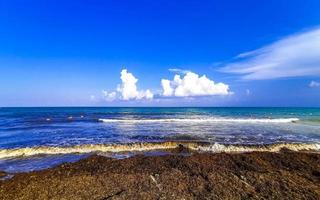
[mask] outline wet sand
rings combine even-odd
[[[320,153],[294,152],[287,150],[283,150],[279,153],[269,152],[231,153],[193,153],[189,156],[177,155],[153,156],[145,156],[141,155],[120,160],[94,155],[74,163],[67,163],[54,168],[36,172],[16,174],[12,179],[0,181],[0,199],[101,199],[224,199],[320,199]],[[179,148],[176,152],[188,152],[187,149]]]

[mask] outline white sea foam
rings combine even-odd
[[[256,146],[236,145],[224,145],[216,143],[215,144],[206,146],[198,146],[190,149],[201,151],[205,151],[218,153],[219,152],[255,152],[253,151],[260,152],[279,152],[280,150],[285,148],[294,151],[301,151],[305,150],[312,151],[319,151],[320,149],[320,144],[308,144],[290,143],[286,143],[267,145]]]
[[[162,142],[160,143],[142,143],[120,144],[80,145],[68,147],[48,147],[44,146],[38,147],[31,147],[11,149],[4,149],[0,150],[0,159],[12,158],[17,157],[25,157],[39,155],[69,154],[79,154],[96,152],[111,153],[130,152],[141,151],[164,150],[173,149],[181,145],[191,150],[198,151],[212,152],[216,153],[223,152],[251,152],[255,151],[262,152],[277,152],[284,148],[291,149],[289,150],[296,151],[308,150],[311,151],[320,151],[320,144],[316,143],[310,144],[290,143],[286,143],[267,145],[225,145],[216,143],[212,144],[204,144],[193,142]]]
[[[172,118],[170,119],[99,119],[99,121],[107,123],[159,123],[171,123],[169,122],[176,123],[215,123],[219,122],[238,123],[289,123],[299,121],[299,119],[297,118],[277,118],[273,119],[263,118],[196,118],[180,119],[176,119]]]

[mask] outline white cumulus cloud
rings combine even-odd
[[[309,87],[313,88],[318,87],[320,87],[320,82],[312,81],[309,83]]]
[[[161,82],[162,87],[163,91],[163,96],[189,97],[190,96],[199,96],[222,95],[226,95],[230,94],[228,85],[223,83],[216,83],[213,81],[209,79],[204,75],[200,77],[198,74],[191,72],[187,72],[182,79],[180,75],[175,75],[173,80],[171,81],[166,79],[162,79]]]
[[[138,81],[137,77],[136,79],[133,74],[128,72],[127,69],[123,69],[121,72],[121,79],[122,83],[118,86],[117,91],[120,93],[123,100],[140,99],[146,98],[147,99],[152,99],[153,97],[153,95],[151,91],[149,90],[144,90],[146,91],[140,90],[141,91],[138,90],[136,85]]]
[[[320,76],[320,28],[309,31],[293,35],[277,41],[271,44],[250,52],[243,53],[237,56],[237,61],[228,64],[220,70],[224,72],[238,74],[242,76],[242,79],[253,80],[273,79],[278,78],[290,77],[313,76]]]
[[[163,95],[166,96],[171,96],[173,94],[174,90],[171,86],[170,80],[163,79],[162,78],[161,83],[163,90]]]

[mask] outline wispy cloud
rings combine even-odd
[[[91,101],[95,101],[96,99],[95,95],[90,95],[90,99]]]
[[[273,43],[253,51],[242,53],[237,56],[235,62],[228,64],[221,69],[222,72],[237,74],[241,75],[241,79],[252,80],[272,79],[288,77],[315,76],[320,76],[320,28],[309,31],[289,36]]]
[[[252,92],[248,89],[246,89],[246,94],[248,97],[251,93]]]
[[[117,96],[116,92],[108,92],[104,90],[102,92],[104,100],[109,101],[114,101],[117,97]]]
[[[309,83],[309,87],[313,88],[318,87],[320,87],[320,82],[312,81]]]
[[[190,70],[175,68],[169,68],[171,69],[167,69],[171,72],[183,74],[187,74],[188,72],[192,72]]]

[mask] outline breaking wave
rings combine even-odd
[[[241,123],[289,123],[299,121],[299,119],[297,118],[277,118],[273,119],[263,118],[255,119],[257,118],[197,118],[191,119],[193,118],[185,119],[176,119],[173,118],[169,119],[99,119],[100,122],[111,123],[122,123],[120,122],[129,123],[168,123],[172,122],[177,123],[182,122],[197,123],[220,122]]]
[[[0,149],[0,159],[12,158],[17,157],[25,157],[39,155],[48,155],[67,154],[71,154],[100,153],[100,152],[107,153],[133,152],[144,151],[167,150],[173,149],[183,145],[184,147],[194,151],[219,153],[220,152],[251,152],[255,151],[262,152],[277,152],[284,148],[294,151],[300,151],[304,150],[313,151],[320,151],[320,144],[316,143],[311,144],[303,143],[285,143],[265,145],[228,145],[215,143],[213,144],[206,143],[188,142],[161,142],[157,143],[141,143],[119,144],[108,144],[86,145],[80,145],[68,147],[49,147],[45,146],[35,147],[30,147],[10,149]]]

